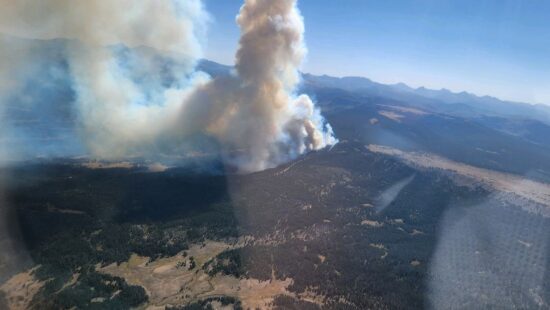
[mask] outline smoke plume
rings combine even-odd
[[[204,73],[196,71],[195,66],[202,55],[201,50],[209,18],[200,0],[157,0],[83,1],[65,0],[23,1],[0,0],[0,32],[12,36],[30,39],[65,39],[64,52],[71,76],[80,135],[91,153],[97,157],[114,159],[132,156],[149,156],[176,151],[187,138],[197,134],[206,134],[215,138],[221,146],[225,160],[243,171],[255,171],[275,166],[308,151],[321,149],[336,142],[331,129],[307,95],[296,95],[295,90],[300,81],[299,67],[306,53],[303,38],[304,24],[295,0],[246,0],[237,18],[241,31],[240,46],[236,56],[235,73],[230,76],[211,78]],[[32,63],[33,59],[24,53],[10,53],[11,64]],[[0,75],[0,84],[9,84]]]

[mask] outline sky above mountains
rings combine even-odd
[[[456,91],[467,91],[482,95],[491,95],[509,100],[550,104],[550,25],[550,2],[539,0],[466,0],[462,1],[428,0],[379,1],[375,0],[299,0],[299,7],[305,19],[307,45],[309,52],[303,70],[315,74],[327,74],[337,76],[363,76],[385,83],[404,82],[414,87],[447,88]],[[206,48],[206,58],[227,64],[233,64],[234,53],[238,46],[239,30],[234,19],[243,1],[238,0],[205,0],[206,7],[212,16]]]

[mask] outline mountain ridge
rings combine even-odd
[[[530,118],[550,124],[550,106],[538,103],[517,102],[500,99],[489,95],[480,96],[465,91],[455,92],[445,88],[438,90],[423,87],[414,88],[402,82],[394,84],[385,84],[374,81],[366,77],[355,76],[337,77],[326,75],[316,75],[302,72],[303,83],[302,87],[306,92],[310,88],[336,88],[364,95],[382,96],[403,101],[409,101],[408,96],[415,96],[411,99],[420,99],[429,100],[425,104],[443,103],[447,105],[443,110],[457,110],[462,108],[466,110],[473,108],[476,114],[485,114],[493,116],[504,116],[518,118]],[[221,73],[230,74],[232,66],[220,64],[211,60],[203,59],[198,62],[198,69],[215,77]]]

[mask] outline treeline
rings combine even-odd
[[[237,310],[243,310],[241,302],[236,298],[228,296],[222,296],[218,297],[214,297],[194,302],[188,305],[176,307],[169,307],[171,306],[166,307],[166,310],[211,310],[215,309],[213,305],[214,304],[220,305],[225,308],[232,305],[232,309]]]
[[[245,271],[241,262],[240,249],[231,249],[233,250],[228,250],[221,253],[211,260],[203,265],[202,269],[206,271],[210,276],[214,276],[219,273],[236,277],[238,278],[244,275],[246,271]]]
[[[35,310],[43,309],[126,309],[139,306],[148,300],[145,290],[139,286],[130,286],[121,278],[98,273],[90,269],[80,274],[76,283],[58,292],[56,287],[48,282],[45,286],[34,298],[32,305]]]
[[[98,171],[67,165],[54,165],[20,169],[18,186],[10,189],[8,195],[24,239],[34,262],[41,266],[33,273],[36,278],[46,283],[38,293],[33,303],[35,309],[67,309],[75,307],[79,309],[128,309],[146,301],[147,296],[142,288],[128,285],[121,278],[114,278],[95,272],[95,266],[127,261],[133,253],[153,259],[175,255],[188,249],[189,244],[202,242],[206,239],[218,240],[239,235],[234,213],[225,193],[225,182],[223,177],[210,175],[186,174],[182,172],[171,172],[152,174],[131,170],[118,169]],[[74,274],[80,274],[77,282],[67,286]]]

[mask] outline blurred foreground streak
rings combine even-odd
[[[541,216],[533,216],[519,209],[511,204],[503,203],[507,199],[500,193],[495,193],[479,204],[450,208],[446,213],[441,223],[441,232],[430,268],[430,296],[431,306],[435,309],[476,309],[498,307],[513,308],[519,305],[534,309],[548,309],[549,278],[548,261],[550,236],[549,234],[548,219]]]
[[[369,144],[368,149],[375,152],[397,157],[411,165],[424,169],[437,169],[449,173],[456,183],[474,187],[483,187],[491,193],[481,200],[457,202],[447,208],[441,220],[437,244],[428,272],[430,306],[434,309],[478,309],[508,307],[548,308],[549,276],[550,229],[549,225],[550,211],[550,184],[538,182],[522,177],[475,167],[449,160],[432,154],[416,152],[404,152],[393,148]]]

